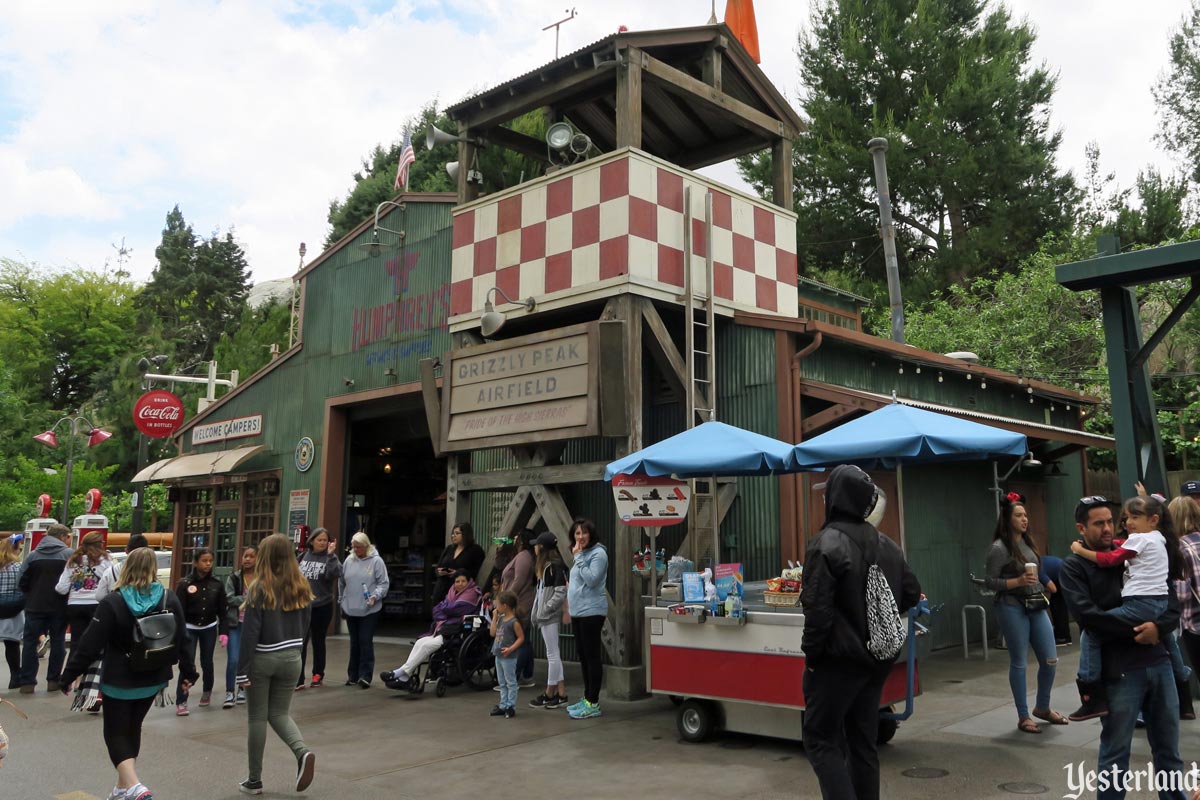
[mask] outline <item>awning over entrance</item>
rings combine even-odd
[[[263,444],[223,451],[180,456],[161,460],[145,468],[134,476],[133,482],[160,481],[198,476],[228,473],[245,461],[265,449]]]

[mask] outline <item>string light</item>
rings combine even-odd
[[[942,373],[939,371],[937,378],[937,383],[942,383],[944,380]]]

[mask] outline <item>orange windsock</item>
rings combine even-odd
[[[725,15],[725,22],[756,64],[761,63],[755,14],[752,0],[727,0]]]

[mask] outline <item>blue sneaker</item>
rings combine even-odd
[[[580,710],[587,702],[585,698],[581,698],[580,700],[572,704],[567,706],[566,709],[569,714],[576,711]]]
[[[585,700],[581,708],[568,711],[569,716],[574,719],[583,719],[602,716],[601,710],[598,704],[593,704]]]

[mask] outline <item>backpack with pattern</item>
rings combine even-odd
[[[877,660],[883,662],[894,660],[906,643],[907,637],[907,627],[901,616],[893,593],[878,563],[878,545],[875,558],[868,568],[865,595],[865,607],[867,627],[867,640],[866,645],[869,653]]]

